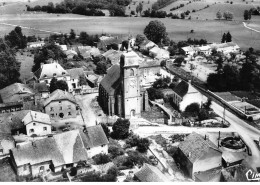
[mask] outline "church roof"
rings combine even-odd
[[[106,91],[109,95],[113,95],[115,90],[119,85],[120,83],[119,84],[120,76],[120,66],[116,64],[117,65],[114,65],[108,69],[107,73],[103,79],[101,80],[100,84]]]

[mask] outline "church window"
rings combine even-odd
[[[134,76],[134,70],[132,69],[130,69],[130,76]]]

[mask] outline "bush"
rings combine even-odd
[[[100,153],[101,154],[98,154],[92,157],[94,161],[97,165],[104,164],[105,164],[111,161],[110,157],[108,155]]]
[[[170,146],[172,147],[167,148],[166,152],[172,157],[175,155],[178,149],[178,147],[174,146]]]
[[[70,176],[76,176],[77,174],[77,168],[76,167],[72,167],[70,171]]]
[[[111,137],[115,139],[125,139],[127,138],[129,134],[129,130],[130,124],[129,120],[127,119],[118,118],[116,122],[114,123],[112,128],[113,132],[111,133]]]
[[[124,150],[122,148],[115,146],[109,146],[108,151],[108,153],[112,156],[110,157],[115,158],[116,157],[124,154]]]
[[[150,163],[149,159],[138,152],[136,151],[129,151],[128,153],[128,157],[127,157],[125,162],[121,165],[126,166],[132,168],[135,164],[140,165],[144,165],[142,164],[147,163],[151,164]]]
[[[149,139],[145,138],[141,138],[138,143],[137,146],[137,151],[141,152],[142,153],[146,153],[149,147],[150,143]]]

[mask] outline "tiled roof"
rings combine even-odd
[[[246,158],[247,155],[245,153],[241,152],[235,152],[223,151],[222,156],[222,157],[225,161],[229,163],[233,163],[239,161],[240,161]]]
[[[55,135],[51,137],[33,141],[35,142],[19,146],[18,148],[12,149],[13,155],[17,166],[19,166],[30,163],[32,165],[41,163],[47,161],[52,161],[55,166],[59,166],[64,164],[68,164],[80,161],[81,160],[87,160],[87,153],[85,149],[78,130],[74,130],[66,132]]]
[[[103,79],[101,80],[100,84],[106,91],[109,95],[113,95],[115,90],[120,84],[120,66],[118,65],[114,65],[108,69],[107,73]]]
[[[0,92],[1,98],[4,103],[14,102],[21,101],[23,97],[23,96],[32,95],[35,93],[34,90],[29,87],[25,84],[19,83],[14,83],[0,90]]]
[[[216,95],[228,102],[235,101],[239,101],[242,99],[234,95],[229,92],[215,92]]]
[[[68,76],[68,74],[66,70],[59,64],[56,62],[55,62],[48,64],[44,64],[34,73],[37,78],[41,80],[47,78],[53,78],[55,73],[56,75],[56,77],[64,76]]]
[[[260,108],[260,99],[256,100],[247,100],[247,102],[259,108]]]
[[[73,79],[79,79],[80,74],[81,75],[84,75],[84,71],[83,68],[71,68],[73,69],[68,69],[67,71],[69,74],[72,80]]]
[[[179,144],[179,148],[188,159],[193,163],[199,159],[206,153],[211,149],[221,152],[216,145],[209,140],[210,139],[205,140],[202,136],[194,132],[192,132],[184,141]]]
[[[41,83],[36,83],[34,86],[35,91],[39,93],[44,92],[49,92],[49,88],[45,82]]]
[[[136,172],[135,175],[141,182],[169,182],[169,180],[158,168],[151,165],[145,163],[143,167],[142,167],[140,171]]]
[[[80,134],[83,136],[81,137],[84,144],[85,148],[91,148],[103,145],[107,145],[108,144],[108,140],[104,132],[102,127],[99,125],[95,125],[97,126],[86,127],[86,131],[82,132],[80,130]]]
[[[51,93],[49,98],[45,100],[44,105],[44,107],[48,105],[50,102],[55,101],[64,100],[68,100],[74,103],[75,105],[76,103],[75,97],[71,94],[71,93],[58,89],[56,90],[55,91]]]
[[[51,125],[51,121],[49,115],[44,113],[33,111],[29,111],[23,119],[22,121],[23,121],[25,125],[32,122],[36,122],[46,124]]]
[[[221,176],[221,168],[213,168],[215,169],[211,169],[206,171],[202,171],[194,173],[194,176],[199,180],[197,181],[204,182],[220,182]]]

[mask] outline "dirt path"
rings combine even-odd
[[[260,31],[249,27],[247,25],[244,21],[243,23],[244,27],[253,31],[260,33]]]

